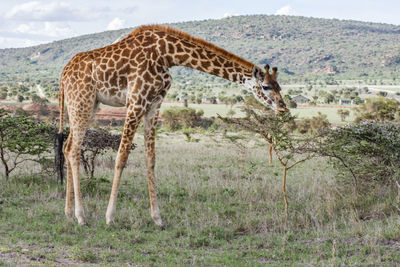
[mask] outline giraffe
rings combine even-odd
[[[73,201],[75,205],[75,217],[80,225],[86,224],[82,202],[79,178],[80,150],[88,126],[100,103],[113,106],[126,106],[126,115],[123,132],[116,160],[112,187],[106,214],[106,224],[112,223],[116,212],[116,204],[121,175],[129,155],[132,141],[140,121],[144,120],[144,142],[150,204],[150,214],[156,225],[163,227],[163,224],[157,200],[154,172],[155,168],[155,130],[160,107],[172,81],[169,69],[174,66],[185,66],[241,84],[248,88],[261,103],[277,112],[286,112],[287,110],[280,93],[281,89],[277,81],[277,68],[273,68],[271,74],[269,65],[265,66],[265,71],[253,64],[229,52],[206,41],[170,27],[159,25],[146,25],[137,28],[121,41],[105,47],[75,55],[64,68],[61,75],[59,96],[60,118],[59,136],[63,132],[64,101],[66,102],[70,128],[70,134],[63,148],[67,166],[67,180],[65,210],[66,218],[73,218]]]

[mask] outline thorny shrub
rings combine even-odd
[[[342,177],[348,177],[345,174],[350,172],[353,178],[354,187],[358,190],[365,189],[377,184],[383,184],[400,187],[400,125],[389,122],[385,122],[366,121],[361,123],[325,130],[320,133],[320,143],[316,145],[317,152],[321,155],[330,157],[334,166],[342,174]]]

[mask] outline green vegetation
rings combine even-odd
[[[153,264],[159,266],[196,264],[200,265],[253,266],[278,265],[395,265],[400,263],[398,245],[400,241],[398,192],[399,128],[391,122],[384,124],[369,123],[322,131],[326,124],[326,117],[322,115],[312,118],[307,127],[318,133],[300,134],[301,129],[292,116],[282,117],[266,116],[263,107],[252,98],[246,98],[246,104],[253,103],[252,108],[244,111],[246,117],[229,119],[256,123],[245,128],[253,133],[241,131],[234,127],[223,127],[218,121],[201,118],[201,112],[182,107],[165,110],[176,123],[177,132],[170,132],[165,125],[161,128],[157,143],[157,184],[160,207],[167,229],[163,232],[155,225],[148,212],[149,208],[142,130],[137,135],[135,142],[139,144],[126,165],[120,190],[115,224],[107,227],[104,217],[113,174],[115,152],[102,150],[89,160],[92,164],[88,176],[81,181],[84,207],[90,226],[83,227],[66,220],[63,213],[65,188],[55,181],[54,175],[35,172],[38,164],[30,162],[15,170],[9,180],[0,179],[0,263],[6,265],[28,265],[38,263],[48,265],[98,264],[119,266],[124,264],[139,265]],[[267,143],[273,144],[277,158],[268,164]],[[88,148],[104,147],[97,142],[105,136],[101,134],[88,143]],[[216,127],[206,127],[202,120],[209,121]],[[286,192],[282,196],[282,185]]]
[[[203,110],[196,111],[195,109],[187,107],[179,107],[175,106],[168,109],[166,109],[162,112],[163,124],[166,127],[170,130],[174,131],[183,128],[181,127],[187,128],[191,128],[196,127],[201,125],[201,118],[204,114]]]
[[[342,122],[344,122],[349,115],[350,115],[350,111],[349,110],[339,109],[338,108],[337,113],[340,117]]]
[[[327,116],[327,118],[331,123],[338,124],[342,123],[340,115],[336,111],[342,108],[333,106],[331,107],[298,107],[295,109],[291,109],[291,113],[296,116],[300,118],[310,118],[314,116],[318,116],[318,112],[319,112]],[[216,105],[212,104],[189,104],[189,107],[198,110],[200,109],[204,111],[204,117],[217,117],[217,113],[222,116],[227,116],[230,110],[230,106],[221,104]],[[235,113],[234,117],[242,117],[245,115],[241,110],[242,104],[237,104],[232,107]],[[184,105],[181,103],[164,103],[161,107],[161,111],[168,109],[172,107],[178,107]],[[350,114],[348,118],[347,116],[347,121],[354,121],[354,112],[349,108]]]
[[[31,118],[23,115],[14,115],[7,113],[4,109],[0,109],[0,156],[1,164],[4,169],[5,178],[8,180],[12,172],[26,161],[33,161],[45,167],[48,160],[46,156],[51,148],[51,139],[53,131],[53,127],[47,124],[38,122]]]
[[[200,142],[185,142],[181,134],[162,133],[158,141],[157,178],[160,207],[167,229],[162,231],[154,225],[148,211],[149,207],[145,166],[143,158],[143,136],[139,135],[136,141],[139,145],[127,163],[120,191],[115,225],[106,226],[104,216],[110,191],[113,166],[108,154],[102,157],[95,172],[96,182],[91,190],[83,180],[84,205],[90,227],[80,227],[74,223],[66,221],[63,213],[64,203],[64,188],[49,178],[19,175],[7,182],[1,179],[0,202],[0,259],[13,265],[30,264],[68,265],[93,263],[115,266],[125,264],[141,265],[152,264],[159,266],[178,264],[241,266],[290,265],[395,265],[399,263],[398,243],[400,239],[398,224],[399,216],[392,204],[393,192],[375,189],[381,196],[372,204],[369,198],[357,197],[349,187],[338,180],[334,170],[322,159],[316,159],[292,170],[288,179],[287,190],[290,205],[288,221],[285,226],[284,204],[282,198],[282,169],[277,160],[268,165],[264,141],[242,132],[243,139],[253,143],[241,151],[220,135],[196,135]],[[359,207],[371,207],[366,211],[360,212]]]
[[[377,120],[382,122],[385,121],[392,121],[396,120],[398,123],[400,120],[400,103],[393,99],[388,99],[381,96],[377,98],[371,98],[367,99],[365,103],[361,104],[360,106],[355,109],[357,115],[354,121],[359,122],[365,120]]]
[[[367,193],[371,197],[375,192],[370,189],[378,186],[395,191],[400,190],[400,169],[399,165],[400,159],[400,125],[389,122],[375,122],[369,121],[337,128],[335,129],[326,129],[320,133],[324,140],[317,148],[320,154],[327,156],[336,160],[334,165],[341,173],[340,177],[345,177],[345,183],[352,183],[355,190],[363,194]],[[354,180],[347,181],[350,172]]]

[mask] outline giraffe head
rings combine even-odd
[[[272,109],[276,112],[286,112],[288,111],[282,97],[280,93],[281,88],[277,81],[277,67],[272,68],[272,72],[270,74],[269,69],[270,69],[269,65],[265,65],[265,74],[261,69],[256,66],[254,66],[251,80],[247,81],[245,85],[252,91],[257,100],[261,102],[265,106]]]

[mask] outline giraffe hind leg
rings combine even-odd
[[[67,182],[66,195],[65,214],[68,220],[73,218],[73,197],[74,199],[73,187],[72,168],[70,163],[67,157],[66,156],[67,172]],[[64,146],[64,152],[68,146],[69,151],[70,150],[71,138],[72,135],[70,135],[67,140],[67,141]]]
[[[75,216],[81,226],[86,224],[82,202],[79,176],[80,154],[81,147],[85,133],[86,133],[87,126],[85,127],[77,127],[72,130],[70,139],[71,137],[70,145],[65,148],[65,155],[67,159],[68,175],[68,179],[71,179],[72,176],[73,184],[73,189],[72,185],[68,191],[67,200],[69,202],[68,198],[71,197],[71,190],[74,194],[75,210]],[[67,181],[70,183],[71,181]]]
[[[94,102],[91,110],[76,112],[72,112],[69,114],[70,122],[70,134],[64,148],[64,153],[67,163],[67,187],[66,202],[65,213],[68,217],[72,215],[72,199],[74,199],[75,205],[75,215],[80,225],[86,225],[86,222],[82,203],[79,174],[80,162],[81,148],[83,141],[85,135],[89,125],[89,122],[93,116],[95,110],[98,103]]]
[[[156,225],[160,226],[163,229],[165,229],[160,212],[157,199],[157,194],[155,182],[155,177],[154,173],[155,167],[155,140],[156,128],[160,104],[156,104],[154,108],[149,111],[144,117],[144,126],[145,134],[144,132],[145,150],[145,157],[147,170],[148,182],[148,186],[150,202],[150,213],[152,218]]]

